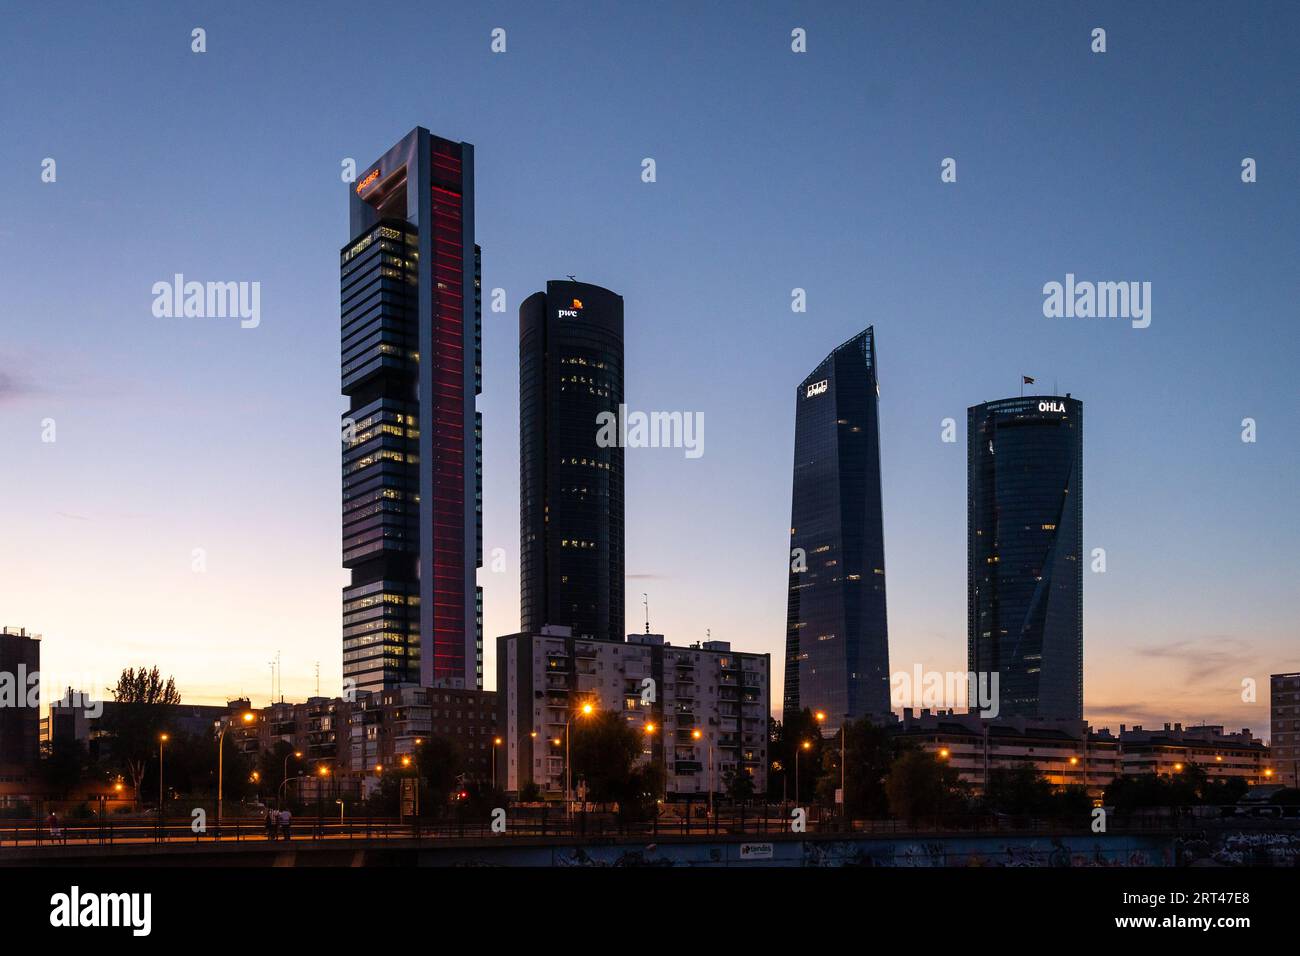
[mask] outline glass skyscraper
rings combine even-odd
[[[999,711],[1006,716],[1082,718],[1082,403],[1067,395],[1022,397],[981,404],[968,409],[968,668],[975,673],[999,673]]]
[[[624,639],[624,448],[599,446],[598,417],[603,411],[619,415],[623,399],[623,298],[605,288],[574,281],[549,281],[544,292],[532,294],[520,307],[521,632],[536,635],[544,625],[569,626],[574,635],[614,641]]]
[[[879,444],[877,359],[871,326],[833,351],[797,388],[784,703],[786,715],[804,708],[826,712],[828,728],[837,728],[844,720],[889,713],[890,707],[888,649]]]
[[[481,389],[481,325],[479,253],[474,241],[473,146],[437,137],[418,127],[368,167],[349,188],[351,239],[341,252],[342,392],[350,401],[343,423],[342,559],[352,578],[343,591],[343,674],[357,690],[381,690],[412,683],[471,688],[482,687],[482,603],[475,572],[481,564],[481,419],[475,405]]]

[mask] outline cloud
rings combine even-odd
[[[1238,684],[1241,677],[1250,674],[1250,666],[1255,660],[1255,653],[1246,641],[1218,634],[1202,638],[1178,640],[1136,649],[1138,655],[1183,665],[1188,683],[1220,683],[1227,679]]]
[[[11,373],[0,368],[0,404],[17,399],[30,393],[31,389]]]
[[[648,573],[644,574],[625,574],[625,580],[668,580],[669,576],[659,574]]]

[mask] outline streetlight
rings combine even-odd
[[[496,748],[503,743],[501,736],[493,737],[492,748],[492,786],[494,793],[496,789]]]
[[[642,732],[647,737],[647,742],[651,748],[651,762],[653,762],[653,741],[649,740],[657,731],[657,726],[652,722],[648,722],[643,725]],[[663,800],[666,801],[667,791],[667,774],[665,766],[664,780],[663,785],[664,787]],[[665,752],[665,764],[666,766],[666,750]]]
[[[290,757],[297,759],[302,757],[302,751],[293,751],[285,755],[282,767],[282,783],[287,780],[287,763]]]
[[[164,808],[163,757],[164,744],[169,738],[168,734],[162,733],[159,738],[159,806],[158,811],[159,829],[160,837],[165,838],[165,831],[163,830]]]
[[[796,786],[795,791],[795,801],[797,805],[800,798],[800,762],[799,758],[800,754],[800,750],[810,750],[812,745],[810,741],[805,740],[801,742],[799,749],[798,748],[795,753]]]
[[[304,778],[300,773],[293,778],[289,778],[289,758],[294,756],[294,760],[302,760],[303,754],[302,750],[294,750],[294,752],[285,754],[285,768],[279,776],[279,786],[276,791],[276,802],[282,809],[285,804],[285,787],[289,786],[289,779],[299,780]],[[303,787],[298,787],[298,796],[302,797]]]
[[[317,775],[321,778],[317,785],[318,807],[318,819],[321,815],[323,800],[323,789],[324,779],[329,777],[330,773],[329,766],[322,764],[317,767]]]
[[[569,815],[572,815],[572,795],[570,749],[570,729],[573,714],[570,714],[566,719],[564,727],[566,808]],[[594,712],[595,708],[588,700],[580,706],[579,711],[580,716],[589,716]],[[559,742],[558,737],[555,742],[558,747]]]
[[[223,809],[223,778],[224,736],[230,725],[221,722],[218,737],[218,753],[219,777],[217,811],[217,833],[219,839]],[[245,723],[252,723],[255,719],[255,715],[251,712],[244,712],[242,718]]]
[[[840,759],[841,771],[841,784],[840,791],[843,811],[847,819],[846,759],[846,738],[849,715],[845,714],[840,725],[841,749]],[[828,718],[824,711],[816,711],[815,718],[820,725]]]
[[[713,747],[713,741],[711,735],[708,742],[709,766],[710,771],[709,778],[709,791],[708,795],[709,811],[710,818],[713,818],[713,795],[716,784],[716,774],[714,766]],[[703,738],[703,732],[697,728],[692,730],[692,738],[698,741]]]

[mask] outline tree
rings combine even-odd
[[[462,753],[453,741],[445,737],[435,735],[423,738],[423,742],[415,751],[417,774],[423,787],[420,797],[421,808],[432,807],[440,813],[446,810],[451,794],[459,788],[464,772],[465,763]]]
[[[302,765],[301,758],[294,757],[294,747],[287,741],[277,740],[270,750],[261,751],[257,758],[257,769],[262,785],[262,791],[268,795],[267,803],[270,803],[270,797],[288,796],[287,791],[293,785],[285,786],[285,781],[298,775]],[[226,773],[230,774],[230,750],[226,749]],[[237,778],[230,776],[226,776],[227,783]]]
[[[383,816],[396,816],[399,810],[400,790],[400,775],[391,773],[384,773],[381,778],[378,785],[365,799],[364,806],[366,813]]]
[[[615,802],[630,796],[633,791],[633,766],[640,756],[643,744],[639,734],[619,713],[612,711],[599,711],[592,715],[575,718],[570,725],[570,751],[574,778],[586,783],[587,799],[599,804]]]
[[[751,800],[755,792],[755,785],[751,774],[733,769],[727,771],[724,775],[724,781],[728,797],[734,802],[741,803]]]
[[[883,727],[873,724],[868,717],[846,723],[844,746],[846,768],[843,777],[846,790],[845,800],[850,817],[857,819],[877,819],[888,815],[889,804],[884,781],[898,755],[911,749],[912,745],[890,733]],[[838,732],[835,736],[826,740],[822,750],[826,773],[818,782],[818,797],[827,803],[833,803],[835,791],[841,786],[840,760],[842,756]]]
[[[919,750],[912,750],[902,754],[894,763],[883,783],[891,814],[912,822],[922,817],[935,816],[958,809],[962,803],[965,789],[960,782],[958,771],[948,762],[940,760],[933,754]]]
[[[543,798],[543,792],[539,784],[533,780],[529,780],[520,787],[518,794],[518,802],[523,803],[532,803],[541,801]]]
[[[180,704],[182,698],[170,676],[164,682],[156,665],[152,670],[127,668],[123,670],[115,687],[109,689],[113,696],[114,706],[101,717],[101,727],[111,736],[113,759],[131,779],[137,807],[140,802],[141,785],[148,764],[158,750],[160,735],[168,724],[170,708]]]
[[[1052,788],[1040,772],[1029,762],[1013,768],[994,768],[989,771],[984,794],[984,804],[988,809],[1014,816],[1026,817],[1043,815],[1051,800]]]
[[[799,801],[800,795],[795,792],[796,776],[798,780],[798,789],[805,795],[813,793],[823,769],[821,728],[809,708],[783,717],[783,721],[769,720],[769,796],[776,798],[787,797]],[[796,775],[796,759],[799,763]],[[805,742],[811,745],[804,749]]]
[[[1249,787],[1243,778],[1210,779],[1205,768],[1193,762],[1188,762],[1176,773],[1169,775],[1149,774],[1117,777],[1105,788],[1105,802],[1119,812],[1126,813],[1145,808],[1174,807],[1201,805],[1226,805],[1236,803]]]

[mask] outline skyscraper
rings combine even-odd
[[[570,627],[575,636],[621,641],[624,631],[624,552],[623,447],[601,447],[598,441],[598,416],[604,411],[619,414],[623,399],[623,297],[601,287],[573,281],[549,281],[545,291],[530,296],[520,307],[521,631],[538,634],[545,625]]]
[[[880,471],[877,360],[872,326],[833,350],[797,387],[784,709],[788,715],[805,707],[826,712],[828,727],[837,728],[845,719],[890,712],[886,595]]]
[[[417,127],[366,169],[349,188],[351,241],[341,250],[342,392],[350,400],[343,431],[343,566],[351,570],[351,582],[343,591],[344,678],[360,690],[378,690],[411,683],[472,688],[482,687],[482,613],[476,570],[481,564],[481,419],[475,404],[481,389],[480,255],[474,239],[473,146],[436,137]]]
[[[1005,716],[1082,718],[1082,403],[1068,395],[1023,397],[986,403],[968,408],[968,668],[977,674],[998,672],[1000,711]]]

